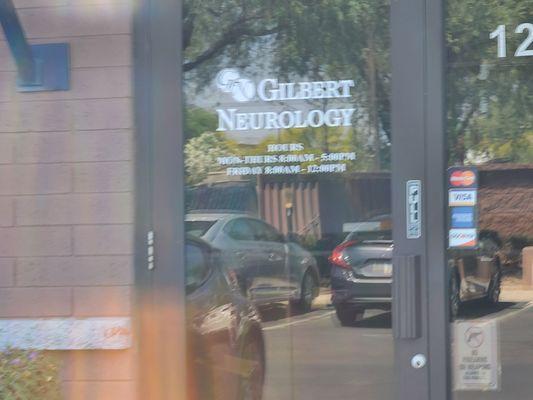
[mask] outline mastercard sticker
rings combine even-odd
[[[477,171],[475,168],[467,167],[454,167],[449,169],[449,186],[452,188],[470,188],[477,187]]]

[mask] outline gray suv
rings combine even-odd
[[[186,217],[186,233],[202,238],[227,255],[235,257],[237,267],[229,274],[234,274],[242,290],[251,301],[257,305],[261,305],[283,301],[288,301],[302,311],[310,311],[313,299],[319,294],[319,275],[315,258],[298,244],[287,239],[273,227],[260,219],[244,214],[209,212],[190,212]]]

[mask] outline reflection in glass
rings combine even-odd
[[[240,301],[259,311],[266,348],[264,399],[326,398],[349,399],[357,392],[366,398],[391,398],[392,346],[389,311],[391,299],[390,183],[389,48],[388,23],[389,7],[387,1],[304,1],[280,2],[216,0],[190,0],[184,6],[184,36],[185,152],[187,213],[186,229],[191,238],[203,240],[229,261],[222,267],[230,285],[240,293]],[[235,359],[246,359],[249,353],[229,334],[230,351]],[[241,386],[235,394],[236,399],[255,398]],[[203,366],[212,370],[216,360]],[[215,387],[208,379],[204,385]]]
[[[449,250],[451,312],[457,317],[452,329],[453,364],[455,397],[462,399],[515,399],[532,397],[528,383],[533,369],[533,359],[530,354],[533,343],[533,314],[529,308],[531,281],[533,234],[533,210],[530,205],[533,194],[533,54],[528,36],[533,28],[532,3],[526,0],[510,2],[488,1],[481,2],[448,0],[446,17],[448,58],[447,79],[449,165],[475,167],[479,176],[476,198],[462,210],[452,203],[458,199],[450,194],[450,225],[464,230],[473,222],[478,238],[476,246],[470,249],[453,248]],[[471,209],[475,210],[472,222],[468,218]]]

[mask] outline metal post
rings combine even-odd
[[[186,398],[185,287],[184,178],[182,97],[181,82],[182,0],[138,0],[134,20],[134,102],[136,149],[135,265],[136,309],[135,315],[139,361],[139,398],[154,400],[182,400]],[[153,232],[152,250],[153,260],[151,265],[147,258],[147,236],[148,232]]]
[[[23,92],[68,90],[70,74],[69,47],[68,43],[54,43],[31,45],[26,40],[23,29],[14,6],[12,0],[0,0],[0,23],[3,27],[4,33],[18,70],[18,91]]]
[[[35,81],[36,77],[35,63],[31,49],[25,37],[24,32],[19,20],[14,6],[12,0],[2,0],[0,3],[0,22],[3,28],[8,44],[16,62],[20,81],[28,84]]]

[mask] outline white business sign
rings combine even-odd
[[[477,190],[455,190],[451,189],[453,190],[449,190],[449,207],[456,206],[475,206],[477,203]]]
[[[407,239],[417,239],[421,237],[422,215],[422,207],[421,184],[421,180],[409,180],[406,184],[406,235]]]
[[[353,80],[306,81],[298,82],[281,82],[276,78],[269,78],[263,79],[256,85],[254,81],[245,77],[237,69],[227,68],[219,72],[215,80],[216,85],[219,90],[231,96],[236,103],[261,102],[268,104],[275,102],[285,102],[334,99],[345,100],[352,97],[351,90],[355,85]],[[310,127],[315,128],[323,126],[334,127],[341,127],[351,126],[355,108],[312,108],[304,107],[299,109],[293,105],[290,109],[281,111],[277,110],[243,111],[237,108],[217,109],[218,121],[217,131],[244,131],[273,130]]]
[[[129,317],[101,317],[96,318],[60,318],[26,319],[0,319],[0,349],[11,348],[41,350],[81,350],[104,349],[113,350],[130,348],[132,343],[132,332],[131,321]]]
[[[500,369],[498,349],[498,332],[497,323],[494,319],[485,321],[462,321],[454,323],[454,366],[453,370],[454,374],[454,385],[456,390],[498,390],[499,387]]]

